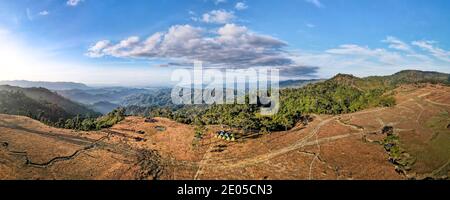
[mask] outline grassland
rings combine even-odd
[[[394,91],[397,105],[386,108],[373,108],[358,112],[339,115],[311,115],[312,119],[307,125],[300,123],[290,130],[264,135],[248,135],[231,142],[214,137],[217,130],[222,130],[220,126],[206,126],[200,140],[195,135],[195,126],[183,124],[164,118],[157,118],[149,123],[143,117],[129,117],[110,128],[89,132],[52,128],[25,117],[6,115],[0,115],[0,179],[178,179],[342,179],[346,180],[375,179],[448,179],[450,150],[448,129],[450,106],[450,87],[426,84],[423,85],[403,85]],[[399,170],[399,163],[392,162],[391,158],[400,158],[406,156],[415,162],[403,163],[403,169]],[[393,155],[386,150],[386,140],[399,146]],[[389,138],[383,131],[383,127],[392,127],[393,137]]]

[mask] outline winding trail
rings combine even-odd
[[[429,100],[430,99],[425,99],[426,102],[430,103],[435,105],[442,106],[450,107],[450,104],[441,103]]]
[[[223,162],[219,164],[206,164],[209,167],[213,167],[221,169],[234,168],[240,168],[257,164],[264,162],[279,156],[304,147],[309,146],[330,142],[346,138],[357,135],[360,135],[360,133],[345,134],[326,138],[318,139],[310,141],[310,139],[314,137],[318,134],[322,127],[326,125],[331,122],[335,121],[342,116],[336,116],[331,118],[323,120],[310,132],[306,136],[299,140],[295,143],[289,146],[273,151],[269,153],[263,154],[250,158],[242,159],[238,161],[234,160],[222,160]],[[387,108],[379,108],[377,109],[369,110],[351,114],[351,116],[355,116],[359,115],[379,112],[384,110]],[[205,164],[204,163],[199,166],[206,165]]]
[[[53,164],[58,162],[70,160],[75,158],[82,153],[90,150],[93,149],[99,145],[99,143],[108,138],[109,138],[109,134],[97,140],[91,144],[75,151],[73,154],[66,156],[61,156],[55,157],[46,162],[40,163],[36,163],[32,161],[29,157],[27,152],[14,151],[8,150],[12,154],[22,156],[25,158],[25,164],[29,166],[34,167],[45,168],[50,166]]]

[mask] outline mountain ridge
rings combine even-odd
[[[63,97],[54,92],[51,91],[45,88],[23,88],[14,86],[4,85],[0,85],[0,91],[12,92],[21,93],[28,98],[40,104],[52,104],[64,110],[69,114],[73,116],[80,115],[84,116],[86,115],[97,116],[98,113],[84,106],[69,99]]]
[[[44,88],[51,90],[61,90],[80,89],[89,89],[90,87],[85,84],[81,83],[71,82],[59,82],[39,81],[18,80],[8,80],[4,81],[0,81],[0,85],[7,85],[25,88],[41,87]]]

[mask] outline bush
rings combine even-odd
[[[99,118],[95,121],[95,126],[97,130],[104,129],[102,128],[107,128],[111,127],[116,124],[125,119],[125,110],[122,108],[118,108],[120,109],[116,109],[104,116]]]

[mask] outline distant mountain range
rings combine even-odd
[[[98,102],[88,106],[90,108],[93,110],[94,110],[103,114],[106,114],[110,112],[119,107],[121,106],[117,104],[116,104],[106,101],[102,101]]]
[[[128,88],[122,87],[117,87],[113,88],[99,88],[83,90],[78,89],[70,90],[63,90],[55,91],[60,95],[77,102],[87,105],[92,109],[99,112],[105,114],[120,106],[137,105],[161,105],[166,104],[166,100],[168,97],[170,101],[170,89],[160,89],[158,88],[150,89]],[[168,91],[163,93],[160,91]]]
[[[11,91],[14,87],[18,87],[13,90],[18,90],[19,86],[23,92],[37,91],[44,87],[47,90],[55,91],[59,95],[65,98],[83,105],[97,112],[105,114],[122,105],[123,104],[129,105],[138,102],[142,102],[147,106],[150,102],[143,102],[146,98],[145,96],[150,95],[153,93],[158,93],[159,89],[145,89],[121,87],[93,88],[81,83],[69,82],[53,82],[37,81],[16,80],[12,81],[0,81],[0,85],[3,89],[7,88]],[[54,97],[54,94],[49,96]]]
[[[120,106],[125,107],[135,106],[142,107],[158,107],[171,106],[171,88],[153,88],[149,89],[121,87],[99,88],[92,88],[82,83],[64,82],[49,82],[17,81],[0,81],[0,85],[11,85],[9,86],[0,86],[0,90],[20,90],[33,99],[38,101],[55,102],[71,114],[76,114],[94,112],[91,110],[105,114]],[[343,74],[339,74],[329,80],[340,82],[339,84],[350,85],[362,89],[393,87],[399,84],[407,83],[421,83],[426,82],[433,83],[450,84],[450,79],[449,74],[435,72],[431,72],[412,70],[405,70],[389,76],[374,76],[363,78],[359,78],[351,75]],[[324,79],[312,79],[310,80],[293,80],[281,81],[279,85],[281,89],[292,88],[301,88],[309,84],[313,84],[327,81]],[[56,93],[48,91],[53,89]]]
[[[171,89],[159,89],[146,93],[140,93],[131,95],[126,97],[121,103],[122,106],[141,106],[145,107],[158,106],[167,106],[172,105],[171,94]]]
[[[65,97],[84,104],[94,104],[98,102],[107,101],[115,104],[119,104],[128,96],[138,94],[149,93],[153,90],[133,88],[119,87],[115,87],[113,88],[97,88],[83,89],[61,90],[55,91],[59,94]]]
[[[12,81],[0,81],[0,85],[7,85],[20,87],[25,88],[41,87],[44,88],[51,90],[68,90],[77,89],[84,90],[89,89],[91,88],[86,85],[81,83],[67,82],[54,82],[34,81],[19,80],[16,80]]]

